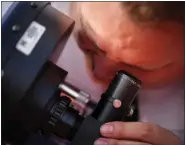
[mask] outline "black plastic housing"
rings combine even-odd
[[[42,121],[47,115],[46,108],[51,98],[56,97],[56,93],[59,91],[58,88],[59,84],[64,81],[67,75],[67,71],[64,70],[55,65],[56,64],[50,61],[56,61],[61,53],[74,27],[74,21],[70,18],[52,7],[49,2],[14,2],[10,9],[3,19],[2,28],[2,68],[3,75],[1,79],[2,83],[1,90],[2,88],[2,141],[20,145],[28,137],[30,133],[38,130],[42,125]],[[16,45],[33,20],[46,28],[44,33],[34,48],[30,55],[26,55],[16,49]],[[12,30],[14,25],[20,26],[18,30]]]
[[[138,91],[141,86],[141,82],[133,76],[123,71],[118,71],[120,72],[117,72],[114,78],[110,84],[106,92],[102,94],[101,99],[98,104],[92,115],[94,118],[104,123],[105,122],[115,121],[124,120],[128,113],[130,105],[132,104],[136,96],[137,91]],[[113,106],[114,100],[118,100],[121,102],[121,106],[118,108],[116,108]]]

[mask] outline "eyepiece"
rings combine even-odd
[[[134,85],[139,86],[137,87],[141,88],[141,81],[131,74],[128,73],[122,70],[118,71],[116,74],[116,76],[120,76],[121,78],[126,79],[132,83]]]
[[[127,98],[132,98],[131,95],[135,95],[135,94],[141,86],[141,81],[139,80],[135,77],[131,75],[126,72],[122,71],[118,71],[120,72],[117,72],[114,78],[110,84],[106,92],[105,93],[107,97],[108,97],[110,101],[113,99],[119,99],[120,101],[124,101],[126,97]]]
[[[104,123],[106,122],[120,120],[124,117],[127,116],[128,110],[133,101],[134,101],[136,94],[141,86],[141,81],[129,74],[123,71],[120,71],[116,73],[116,74],[105,93],[101,96],[101,100],[99,102],[97,107],[92,114],[93,117]],[[118,106],[117,106],[114,104],[118,104]]]

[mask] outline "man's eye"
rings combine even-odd
[[[91,41],[88,37],[81,32],[80,31],[77,35],[77,42],[81,49],[86,52],[96,53],[97,51],[96,47]]]
[[[77,39],[79,47],[86,53],[96,54],[97,55],[101,54],[106,55],[106,52],[99,48],[97,44],[82,30],[83,31],[79,31],[77,37],[79,38]]]

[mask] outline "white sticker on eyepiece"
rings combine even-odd
[[[46,29],[44,26],[35,21],[33,21],[23,35],[16,45],[16,49],[23,53],[24,54],[28,56],[28,54],[29,56],[41,38],[44,33]]]
[[[120,108],[122,104],[122,102],[120,100],[116,99],[113,101],[113,106],[116,108]]]

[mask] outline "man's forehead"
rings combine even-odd
[[[81,9],[81,15],[83,23],[91,32],[103,38],[107,39],[111,36],[112,37],[113,35],[115,38],[117,34],[118,36],[121,31],[120,32],[121,22],[121,18],[122,16],[120,8],[118,10],[118,6],[115,5],[115,3],[112,3],[112,7],[111,5],[110,7],[111,3],[106,3],[103,5],[100,3],[96,3],[98,4],[93,4],[83,5]]]

